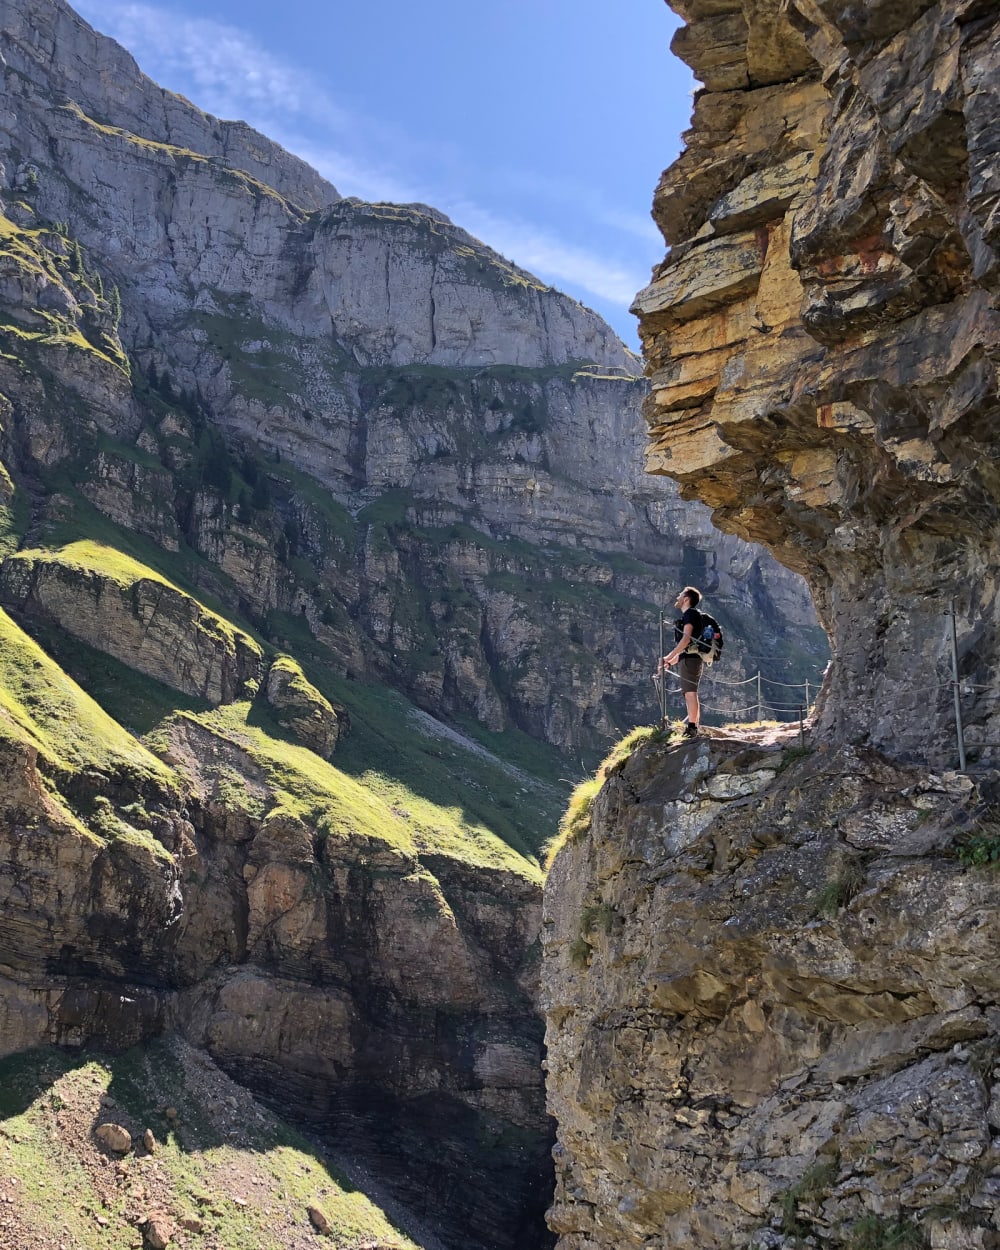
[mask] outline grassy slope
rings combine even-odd
[[[386,689],[335,679],[321,667],[318,656],[300,656],[307,677],[333,701],[347,707],[353,728],[329,764],[289,739],[260,706],[241,702],[214,710],[182,696],[93,649],[52,630],[38,629],[38,635],[58,662],[102,705],[120,740],[147,754],[120,726],[125,726],[156,750],[167,750],[174,717],[185,717],[244,751],[263,772],[270,790],[271,810],[296,815],[327,836],[363,835],[409,851],[442,854],[484,867],[506,868],[537,879],[542,848],[554,830],[564,802],[564,787],[556,781],[556,753],[537,747],[537,758],[545,779],[520,774],[479,748],[422,734],[405,698]],[[143,576],[167,579],[103,543],[78,542],[43,557],[102,572],[117,582]],[[518,742],[519,765],[530,763],[529,752]],[[220,778],[228,794],[239,795],[230,778]],[[233,630],[232,623],[220,620],[220,629]],[[79,746],[84,755],[92,748],[84,742]],[[53,661],[47,662],[52,673],[60,673]]]
[[[166,1037],[116,1057],[45,1050],[25,1053],[0,1061],[0,1193],[11,1200],[0,1208],[0,1244],[29,1248],[67,1244],[82,1250],[125,1250],[140,1243],[138,1227],[150,1212],[161,1211],[173,1221],[195,1218],[202,1224],[200,1234],[182,1233],[183,1243],[254,1247],[258,1250],[300,1250],[321,1244],[313,1232],[307,1208],[317,1206],[331,1223],[327,1241],[346,1250],[375,1245],[410,1250],[419,1247],[372,1199],[344,1177],[303,1138],[258,1105],[208,1061],[175,1038]],[[139,1143],[144,1129],[150,1127],[159,1145],[152,1156],[138,1144],[112,1168],[91,1134],[103,1122],[121,1123]],[[177,1110],[176,1120],[165,1117],[166,1107]]]
[[[113,546],[86,539],[76,541],[56,550],[37,548],[19,551],[14,558],[61,565],[68,568],[98,574],[122,589],[129,589],[140,581],[153,581],[184,594],[178,586],[160,573]],[[235,627],[223,617],[199,604],[203,611],[198,626],[201,631],[221,639],[233,650],[238,636],[249,650],[261,653],[261,647],[248,633]]]
[[[167,789],[174,788],[173,774],[76,684],[7,614],[0,610],[0,735],[32,744],[45,762],[59,772],[73,773],[88,766],[110,773],[126,772],[141,782],[154,782]]]
[[[215,713],[32,621],[29,628],[111,716],[136,736],[119,733],[119,754],[142,750],[135,739],[151,734],[150,745],[164,742],[163,725],[174,714],[194,716],[215,734],[238,739],[271,781],[275,805],[297,813],[321,828],[362,830],[419,851],[447,854],[474,864],[502,866],[537,878],[544,846],[555,831],[569,788],[566,764],[555,751],[516,732],[494,736],[469,725],[470,744],[422,732],[406,698],[381,687],[340,680],[328,672],[329,657],[308,633],[294,640],[294,654],[313,685],[349,711],[353,732],[341,743],[331,766],[294,744],[257,709],[229,709]],[[46,485],[64,496],[64,504],[48,526],[41,546],[20,554],[98,573],[123,587],[144,576],[173,586],[205,605],[207,620],[230,637],[236,630],[262,641],[245,622],[235,622],[224,605],[203,591],[206,580],[221,588],[226,576],[191,551],[168,552],[143,536],[120,529],[80,497],[72,471],[56,471]],[[79,767],[88,758],[100,770],[108,763],[106,724],[94,755],[95,734],[85,734],[73,745],[66,730],[74,715],[54,706],[48,692],[59,685],[39,670],[39,690],[29,695],[23,686],[0,697],[21,709],[27,704],[45,714],[33,728],[17,717],[19,728],[51,758]],[[27,523],[23,493],[15,490],[0,524],[0,544],[11,554]],[[354,538],[351,518],[345,514],[334,528],[346,541]],[[66,261],[52,262],[61,274]]]
[[[568,843],[574,842],[584,837],[590,828],[591,808],[594,800],[609,777],[623,767],[635,749],[646,741],[667,741],[680,727],[679,722],[670,728],[648,727],[638,727],[618,741],[602,762],[593,776],[584,779],[574,788],[565,812],[560,821],[558,832],[547,848],[545,867],[547,872],[559,851]]]
[[[154,749],[168,750],[177,721],[188,720],[247,755],[265,776],[270,796],[264,806],[256,805],[243,793],[224,756],[216,766],[203,762],[203,770],[215,769],[216,791],[258,816],[283,813],[302,819],[323,836],[368,838],[408,852],[444,854],[474,865],[511,870],[535,878],[539,852],[561,809],[562,793],[536,783],[535,826],[510,810],[512,778],[501,763],[407,730],[405,700],[388,692],[362,686],[351,703],[352,731],[329,763],[290,740],[260,707],[244,702],[213,708],[182,697],[154,680],[136,675],[118,662],[77,641],[42,635],[63,663],[111,712],[144,736]]]
[[[408,699],[387,687],[341,678],[326,666],[324,653],[300,617],[285,617],[282,630],[309,680],[333,703],[346,707],[351,719],[351,732],[338,746],[332,762],[338,769],[384,793],[393,793],[408,808],[408,797],[424,800],[461,816],[461,823],[471,829],[486,827],[520,854],[537,864],[556,828],[571,786],[565,779],[568,763],[555,749],[514,729],[495,734],[466,721],[461,727],[469,746],[421,732]]]

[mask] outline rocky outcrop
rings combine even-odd
[[[481,368],[493,365],[533,368],[594,361],[607,368],[636,372],[634,359],[601,318],[491,251],[439,213],[419,205],[370,204],[344,199],[320,215],[315,224],[306,289],[283,318],[287,328],[304,337],[316,336],[308,318],[317,305],[331,318],[334,339],[348,344],[359,363]]]
[[[299,741],[324,758],[330,759],[339,737],[349,722],[345,708],[335,709],[330,703],[306,678],[299,664],[290,656],[279,656],[271,663],[264,688],[266,699],[279,723]]]
[[[644,1247],[992,1247],[1000,1244],[999,987],[994,967],[998,840],[994,751],[995,576],[997,357],[994,152],[1000,34],[994,5],[750,0],[677,0],[687,25],[674,44],[702,81],[685,151],[659,184],[653,210],[671,250],[636,303],[651,378],[648,465],[706,504],[723,530],[764,544],[809,579],[834,655],[808,746],[712,734],[690,745],[651,741],[618,764],[549,873],[543,930],[550,1106],[558,1120],[557,1195],[549,1216],[562,1250]],[[975,775],[952,773],[957,693]],[[951,629],[957,634],[959,689],[951,683]]]
[[[802,584],[736,537],[719,540],[702,509],[681,506],[674,485],[639,473],[639,366],[601,320],[425,207],[346,202],[304,166],[246,128],[209,117],[144,80],[129,58],[55,0],[13,0],[0,14],[0,542],[5,600],[66,671],[0,612],[0,1040],[3,1048],[138,1044],[173,1026],[313,1132],[331,1135],[432,1221],[443,1242],[467,1250],[535,1250],[550,1243],[540,1216],[551,1195],[550,1126],[543,1103],[538,995],[539,853],[553,810],[564,766],[546,747],[585,757],[653,710],[649,675],[664,584],[698,580],[721,615],[762,624],[731,632],[731,674],[767,655],[792,679],[825,654]],[[412,708],[399,691],[431,712],[489,730],[521,729],[501,743],[525,765],[515,768]],[[355,732],[343,742],[339,698],[351,707]]]
[[[557,1194],[549,1218],[562,1250],[628,1250],[632,1247],[932,1246],[939,1250],[1000,1245],[997,1217],[1000,1188],[1000,982],[994,957],[999,881],[994,871],[969,865],[997,841],[990,783],[893,764],[864,748],[801,753],[794,738],[766,747],[715,734],[692,745],[649,742],[621,763],[593,803],[589,829],[560,851],[547,882],[543,934],[550,1108],[558,1119]]]
[[[674,44],[702,81],[685,152],[659,182],[653,212],[672,250],[636,303],[651,378],[649,467],[680,482],[683,496],[708,503],[721,529],[764,544],[808,579],[835,655],[817,728],[825,739],[867,741],[898,756],[944,762],[953,731],[949,603],[954,598],[963,712],[970,752],[991,758],[998,732],[990,676],[996,657],[994,433],[997,413],[997,190],[995,183],[998,34],[994,7],[975,2],[847,4],[824,0],[682,1],[673,6],[689,22]]]
[[[7,558],[0,567],[0,601],[21,613],[38,616],[103,652],[185,694],[217,704],[255,696],[264,675],[264,659],[260,644],[148,569],[120,554],[83,542],[56,553],[29,551]]]
[[[408,813],[332,770],[312,752],[272,739],[245,721],[232,728],[232,708],[171,717],[160,726],[155,743],[163,764],[123,732],[4,617],[4,694],[0,719],[0,1056],[44,1045],[123,1047],[147,1042],[169,1026],[181,1031],[262,1096],[378,1173],[381,1182],[426,1210],[449,1245],[512,1248],[547,1244],[541,1216],[551,1190],[550,1134],[540,1073],[542,1025],[536,1010],[540,889],[538,869],[517,854],[477,860],[472,846],[416,845]],[[39,686],[18,687],[14,667]],[[7,692],[20,689],[21,706],[12,710]]]
[[[57,66],[64,92],[61,99],[44,98],[44,103],[69,114],[79,111],[99,119],[110,149],[126,149],[132,136],[143,136],[148,146],[176,154],[199,153],[222,173],[232,166],[310,209],[334,203],[339,197],[335,189],[306,164],[242,122],[223,121],[207,115],[176,94],[160,88],[141,72],[127,51],[96,32],[66,4],[9,5],[3,14],[4,70],[9,93],[5,105],[5,124],[10,124],[17,97]],[[32,119],[24,109],[17,120],[20,127],[33,127]]]

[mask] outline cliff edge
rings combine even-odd
[[[966,776],[895,765],[868,749],[801,750],[795,737],[762,745],[712,732],[694,745],[652,739],[618,760],[577,835],[557,856],[546,887],[543,935],[550,1109],[558,1119],[556,1200],[548,1215],[562,1250],[715,1250],[826,1247],[854,1250],[993,1248],[1000,1244],[1000,980],[996,958],[1000,889],[997,871],[975,862],[1000,851],[998,828],[984,813],[985,794]]]

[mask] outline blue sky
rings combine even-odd
[[[648,213],[659,172],[679,152],[681,131],[689,124],[693,83],[688,70],[668,52],[677,20],[662,0],[422,0],[187,0],[77,0],[75,6],[88,21],[126,46],[149,76],[218,116],[246,120],[313,164],[341,193],[366,199],[429,202],[492,247],[600,312],[630,345],[636,346],[635,322],[626,309],[665,249]]]

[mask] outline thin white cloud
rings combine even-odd
[[[182,17],[154,5],[107,0],[78,0],[77,7],[95,26],[125,46],[158,77],[181,75],[197,90],[199,106],[225,118],[263,112],[271,116],[303,117],[337,129],[350,127],[352,117],[296,67],[285,64],[237,28],[210,19]]]
[[[526,221],[516,220],[482,207],[443,186],[426,185],[397,168],[372,159],[371,152],[406,153],[407,161],[429,171],[450,164],[456,154],[445,146],[434,148],[346,108],[304,71],[273,56],[240,29],[209,19],[184,17],[156,5],[115,0],[75,0],[84,17],[129,49],[149,74],[193,98],[197,105],[221,117],[242,118],[311,164],[343,194],[373,200],[428,203],[445,211],[452,219],[504,255],[554,285],[569,285],[625,309],[646,279],[645,267],[619,263],[584,247],[575,246]],[[572,201],[577,210],[618,233],[656,244],[660,239],[650,220],[611,208],[590,188],[573,187],[536,175],[512,172],[509,182],[522,186],[526,204],[535,199]],[[323,136],[320,140],[306,136],[310,129]]]
[[[386,169],[353,154],[288,133],[277,123],[268,133],[271,138],[306,161],[343,194],[378,202],[407,203],[426,200],[426,196],[419,186],[396,171]]]
[[[587,249],[575,247],[526,222],[508,219],[467,202],[452,204],[446,203],[439,205],[460,225],[521,266],[556,285],[570,283],[603,300],[626,307],[630,304],[636,292],[645,282],[644,275],[638,273],[630,266],[600,258]]]
[[[532,172],[505,169],[499,172],[499,180],[509,188],[516,188],[527,204],[541,199],[564,207],[569,206],[592,222],[605,226],[642,242],[652,243],[662,251],[662,239],[649,213],[627,211],[608,203],[606,196],[592,184],[551,178]]]
[[[657,250],[662,255],[663,243],[662,235],[649,214],[632,213],[608,208],[598,208],[593,214],[596,220],[618,231],[629,235],[643,242],[654,245],[654,255]]]

